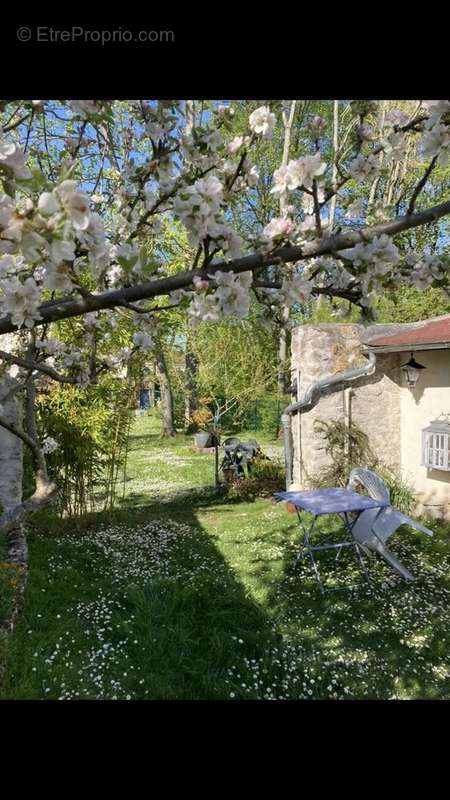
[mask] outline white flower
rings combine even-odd
[[[22,254],[27,262],[34,262],[40,260],[43,251],[45,254],[48,250],[48,245],[45,239],[34,231],[26,230],[26,232],[22,234],[21,245]]]
[[[284,217],[274,218],[264,227],[262,235],[263,247],[266,250],[279,243],[284,240],[289,240],[296,232],[296,227],[294,223],[291,219]]]
[[[359,181],[369,179],[374,177],[379,173],[380,165],[376,157],[372,155],[366,157],[360,154],[350,163],[348,170],[350,176]]]
[[[366,125],[362,125],[357,129],[357,133],[359,137],[362,141],[370,141],[374,139],[374,131],[370,126]]]
[[[196,291],[204,291],[208,289],[209,287],[209,281],[203,279],[199,276],[194,276],[193,280],[193,284],[195,288]]]
[[[59,448],[59,446],[58,442],[51,437],[47,437],[43,440],[42,445],[42,450],[44,454],[47,454],[53,452],[57,449]]]
[[[408,265],[413,267],[411,274],[411,280],[414,286],[420,289],[425,289],[433,284],[434,280],[443,278],[444,272],[444,266],[439,257],[435,255],[425,254],[420,255],[413,251],[409,251],[405,257],[405,261]]]
[[[28,179],[32,177],[32,173],[25,164],[25,155],[21,149],[13,142],[7,142],[0,138],[0,166],[4,165],[8,167],[13,171],[15,178],[24,179]]]
[[[432,158],[438,155],[438,162],[440,166],[445,166],[450,158],[450,128],[440,123],[436,123],[433,127],[426,131],[422,139],[423,155],[427,158]]]
[[[75,243],[72,241],[65,241],[56,239],[52,241],[50,249],[50,256],[54,264],[59,264],[64,261],[74,261],[75,257]]]
[[[354,219],[359,218],[364,216],[364,201],[362,198],[355,200],[346,208],[345,217],[349,219]]]
[[[1,287],[3,291],[2,302],[2,312],[11,315],[11,320],[13,324],[19,327],[25,326],[32,327],[37,320],[41,319],[38,309],[40,302],[40,290],[32,276],[28,277],[22,284],[16,276],[4,280]]]
[[[317,115],[311,118],[307,124],[307,128],[316,136],[320,135],[326,128],[327,124],[326,120],[322,117]]]
[[[133,335],[132,340],[137,347],[144,352],[148,352],[153,346],[153,340],[151,336],[147,333],[143,332],[138,332]]]
[[[220,309],[218,301],[214,294],[209,295],[199,294],[194,294],[193,298],[188,310],[192,323],[195,328],[199,321],[212,322],[217,322],[220,318]]]
[[[430,116],[425,123],[425,127],[429,129],[433,127],[441,121],[442,116],[450,111],[450,101],[446,100],[435,100],[431,101],[424,101],[424,106]]]
[[[276,124],[276,117],[267,106],[263,106],[253,111],[249,118],[250,129],[256,133],[261,135],[266,138],[271,138]]]
[[[169,298],[171,306],[172,305],[178,305],[184,297],[188,295],[189,293],[182,289],[178,290],[176,290],[169,293]]]
[[[326,168],[326,164],[322,162],[320,152],[318,152],[313,156],[308,155],[296,160],[292,160],[284,167],[277,169],[274,173],[274,184],[271,190],[272,194],[280,194],[293,191],[301,186],[311,190],[313,179],[323,174]]]
[[[73,100],[69,101],[69,105],[74,113],[79,115],[84,118],[90,114],[95,113],[99,110],[94,100]]]
[[[403,111],[399,109],[390,109],[386,114],[384,120],[384,127],[400,127],[408,123],[408,115]]]
[[[0,278],[4,278],[11,275],[15,275],[24,269],[25,266],[23,256],[16,256],[7,254],[0,257]]]
[[[64,262],[57,264],[48,261],[44,266],[43,287],[54,291],[67,292],[73,290],[73,285],[70,273],[68,267]]]
[[[232,155],[236,153],[241,147],[244,141],[244,136],[237,136],[230,142],[229,142],[225,149],[228,154]]]
[[[397,248],[386,234],[376,237],[370,243],[366,244],[358,243],[353,249],[342,251],[342,255],[353,262],[354,266],[369,265],[374,275],[385,275],[400,259],[400,255]]]
[[[395,162],[400,161],[404,158],[406,152],[407,142],[405,134],[401,132],[392,132],[383,143],[384,147],[384,151],[389,160],[391,160]]]
[[[309,297],[313,288],[312,284],[301,275],[297,274],[291,279],[285,278],[283,279],[281,291],[284,297],[286,305],[290,307],[295,304],[300,303],[304,303]]]
[[[36,342],[36,348],[45,350],[49,355],[54,355],[61,352],[65,349],[64,343],[59,340],[52,338],[54,339],[48,339]]]
[[[39,211],[43,214],[47,215],[51,215],[60,211],[61,207],[59,202],[53,192],[44,192],[39,196],[38,207]]]
[[[76,181],[70,180],[65,180],[57,187],[56,191],[67,213],[68,213],[75,228],[84,230],[88,227],[90,219],[89,198],[86,194],[76,191]]]

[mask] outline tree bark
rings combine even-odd
[[[282,321],[279,334],[278,359],[278,390],[279,394],[285,394],[290,381],[287,374],[287,362],[289,342],[288,326],[289,316],[289,307],[283,306],[281,311]],[[287,110],[283,110],[284,134],[283,152],[282,156],[281,167],[286,166],[289,160],[289,156],[292,124],[294,118],[297,101],[292,100],[288,115]],[[288,203],[288,197],[283,193],[280,197],[280,213],[282,217],[285,214]]]
[[[162,412],[162,436],[174,436],[176,433],[173,417],[173,400],[171,386],[165,358],[162,350],[157,350],[155,354],[156,367],[160,388],[160,392]]]
[[[333,155],[332,178],[332,188],[335,193],[331,199],[328,229],[331,235],[333,230],[337,196],[336,192],[337,184],[337,168],[336,164],[339,147],[339,101],[335,99],[333,107]]]
[[[12,433],[0,426],[0,501],[3,511],[9,511],[19,505],[22,501],[23,461],[23,442]],[[21,402],[17,394],[13,393],[18,384],[14,376],[18,370],[14,365],[6,369],[0,381],[0,402],[2,406],[2,414],[8,422],[17,425],[21,425],[22,419],[22,409]],[[14,346],[15,334],[7,334],[2,339],[2,345],[5,351],[10,352]],[[20,533],[19,528],[15,533],[18,537]],[[10,549],[10,542],[8,542],[8,552]]]
[[[198,427],[192,420],[192,415],[198,408],[197,388],[198,378],[198,361],[192,346],[192,328],[189,320],[187,325],[186,340],[185,365],[185,433],[190,434],[197,432]]]

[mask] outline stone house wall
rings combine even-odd
[[[323,392],[314,408],[299,414],[294,414],[292,420],[294,455],[293,481],[296,488],[308,488],[308,478],[320,472],[321,467],[329,463],[329,458],[323,450],[323,439],[313,430],[316,420],[350,419],[370,437],[371,445],[376,455],[395,470],[399,470],[401,462],[400,390],[401,386],[400,353],[378,355],[376,371],[373,375],[350,381],[338,388],[331,388]],[[362,353],[361,342],[374,335],[382,335],[396,332],[400,326],[366,326],[354,324],[321,324],[299,326],[293,330],[292,343],[292,378],[298,378],[298,399],[312,382],[325,376],[364,365],[368,358]]]

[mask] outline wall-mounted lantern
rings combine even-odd
[[[401,366],[402,371],[405,373],[407,383],[409,388],[413,389],[416,385],[418,381],[420,375],[420,371],[427,368],[415,361],[412,352],[411,357],[408,362]]]
[[[430,469],[450,471],[450,414],[442,414],[437,419],[431,422],[429,426],[422,431],[422,465]]]

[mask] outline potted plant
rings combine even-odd
[[[194,436],[194,440],[197,447],[204,448],[211,446],[212,438],[212,434],[213,416],[207,407],[194,411],[190,419],[200,429]]]

